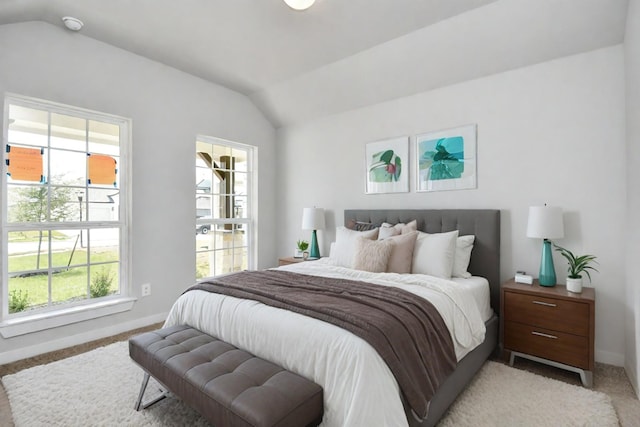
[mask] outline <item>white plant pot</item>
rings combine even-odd
[[[582,278],[567,278],[566,281],[566,287],[569,292],[576,293],[581,293],[582,291]]]

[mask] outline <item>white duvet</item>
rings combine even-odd
[[[223,340],[312,380],[323,387],[325,411],[322,426],[328,427],[357,426],[407,426],[408,424],[402,404],[398,385],[386,364],[370,345],[350,332],[328,323],[250,300],[244,300],[203,291],[190,291],[180,297],[172,307],[165,325],[186,324]],[[393,273],[370,273],[330,265],[322,259],[317,261],[288,265],[279,269],[300,273],[365,281],[382,285],[399,287],[428,299],[440,313],[451,333],[458,361],[484,340],[485,326],[473,296],[454,282],[424,275],[401,275]]]

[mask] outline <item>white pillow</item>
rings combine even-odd
[[[458,234],[458,229],[450,232],[431,234],[419,232],[416,242],[413,255],[412,273],[417,274],[424,274],[449,279],[451,278]]]
[[[452,277],[465,278],[470,278],[471,274],[467,271],[475,238],[475,235],[467,235],[463,236],[459,236],[456,241],[456,247],[452,271]]]
[[[378,273],[386,272],[390,256],[394,245],[390,240],[372,240],[360,237],[356,241],[356,252],[354,258],[354,269]]]
[[[387,223],[383,223],[379,229],[378,238],[378,240],[383,240],[387,238],[401,234],[401,229],[391,225]]]
[[[360,238],[364,238],[372,240],[376,240],[378,233],[378,228],[362,232],[351,230],[343,226],[342,226],[336,228],[336,240],[330,255],[330,262],[334,265],[353,268],[354,262],[354,256],[356,252],[356,239]]]

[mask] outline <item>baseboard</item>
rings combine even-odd
[[[598,350],[596,348],[595,355],[595,361],[601,363],[612,365],[620,367],[625,367],[625,358],[623,354],[620,354],[606,351]]]
[[[108,337],[139,328],[145,327],[155,323],[164,322],[168,313],[160,313],[151,316],[113,325],[105,328],[94,330],[79,334],[51,341],[44,342],[39,344],[10,351],[0,353],[0,365],[5,364],[32,357],[42,354],[82,344],[99,339]]]
[[[640,385],[638,382],[638,378],[637,373],[635,367],[631,366],[628,366],[628,364],[625,364],[624,369],[625,367],[625,372],[635,392],[636,396],[636,397],[640,399]]]

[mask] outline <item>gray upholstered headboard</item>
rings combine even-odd
[[[402,222],[406,223],[415,219],[419,230],[429,233],[435,233],[459,230],[459,235],[476,235],[468,271],[473,275],[485,277],[489,282],[491,290],[491,306],[497,314],[500,309],[500,211],[487,209],[400,210],[354,210],[344,210],[344,225],[348,224],[352,220],[380,225],[383,221],[393,224]]]

